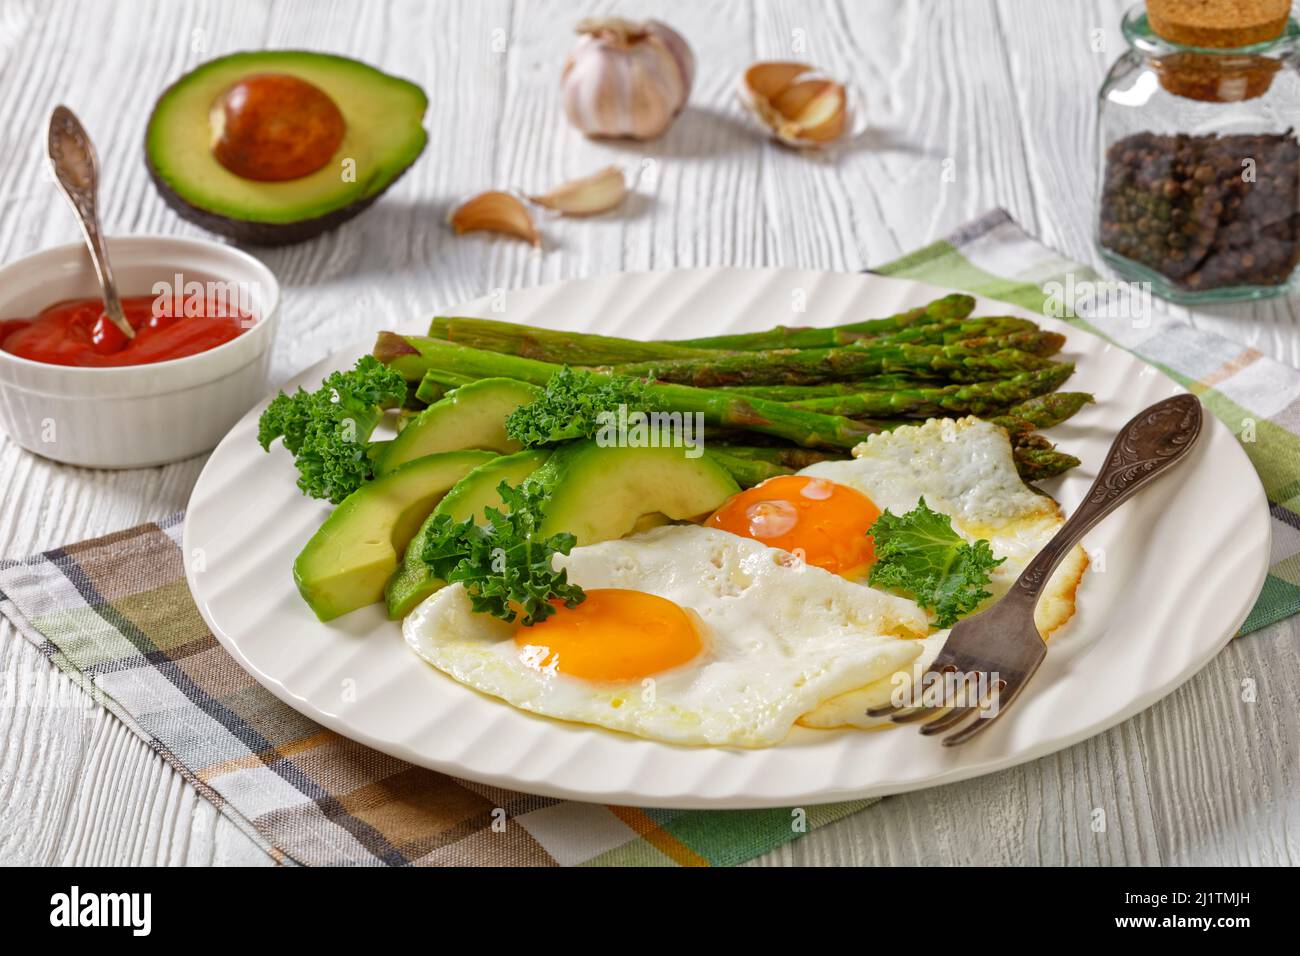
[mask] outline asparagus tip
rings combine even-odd
[[[387,364],[404,355],[419,355],[418,350],[414,347],[402,336],[396,333],[388,331],[380,331],[377,335],[376,342],[372,354],[383,363]]]

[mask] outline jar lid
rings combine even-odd
[[[1168,41],[1184,45],[1205,48],[1225,48],[1240,47],[1269,41],[1281,36],[1290,15],[1292,0],[1147,0],[1148,20],[1154,32]]]

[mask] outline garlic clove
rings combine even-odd
[[[504,233],[524,240],[535,246],[540,245],[540,236],[525,205],[511,193],[499,191],[488,191],[474,196],[457,206],[447,218],[456,235],[474,231],[490,231]]]
[[[848,119],[847,95],[844,85],[827,78],[805,64],[781,61],[755,63],[741,76],[740,97],[744,104],[774,138],[789,145],[800,147],[818,147],[837,139],[844,134]]]
[[[845,88],[839,83],[827,83],[805,102],[796,114],[794,121],[798,129],[796,139],[817,143],[829,142],[839,138],[844,132],[847,114]]]
[[[769,99],[771,107],[783,117],[793,118],[797,121],[812,102],[832,85],[832,81],[821,79],[802,79],[794,82],[779,91]]]
[[[610,166],[594,174],[565,183],[543,194],[527,197],[533,202],[566,215],[577,216],[593,215],[613,209],[623,201],[628,191],[623,172],[616,166]]]
[[[769,101],[801,76],[812,72],[812,68],[806,64],[794,62],[778,61],[758,62],[747,69],[743,78],[744,87],[751,93]]]

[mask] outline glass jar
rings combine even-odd
[[[1121,277],[1151,283],[1152,291],[1168,299],[1188,303],[1261,298],[1287,292],[1300,257],[1300,81],[1297,63],[1300,29],[1292,18],[1277,39],[1246,47],[1205,48],[1180,45],[1155,34],[1141,4],[1127,12],[1121,25],[1129,48],[1111,68],[1099,92],[1098,133],[1100,156],[1096,239],[1102,256]]]

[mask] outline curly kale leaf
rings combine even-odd
[[[509,436],[527,447],[551,445],[568,440],[594,437],[600,429],[603,416],[617,413],[620,406],[636,409],[647,405],[647,393],[644,383],[637,379],[619,376],[598,375],[572,369],[566,365],[551,377],[541,398],[510,413],[506,421],[506,431]]]
[[[991,572],[1006,559],[995,558],[987,540],[968,543],[952,529],[950,516],[929,509],[922,497],[915,509],[903,515],[884,512],[868,532],[874,540],[876,560],[868,584],[907,593],[921,606],[934,612],[936,627],[951,627],[961,617],[973,611],[991,593],[984,589],[991,580]]]
[[[421,556],[434,575],[450,583],[463,582],[475,612],[486,613],[510,623],[519,618],[523,625],[530,625],[553,615],[557,601],[572,609],[586,598],[582,587],[568,582],[566,570],[553,570],[552,559],[555,554],[567,555],[577,541],[572,534],[562,533],[543,538],[539,531],[543,517],[542,507],[549,495],[537,482],[526,481],[517,489],[503,481],[497,489],[507,510],[489,507],[484,510],[485,523],[477,524],[471,517],[457,523],[445,514],[434,518]]]
[[[387,408],[398,406],[405,398],[406,386],[400,373],[371,356],[363,356],[352,370],[331,373],[313,393],[300,388],[294,395],[278,394],[259,418],[258,441],[265,451],[278,437],[294,458],[299,475],[297,485],[305,494],[337,504],[374,475],[369,438]]]

